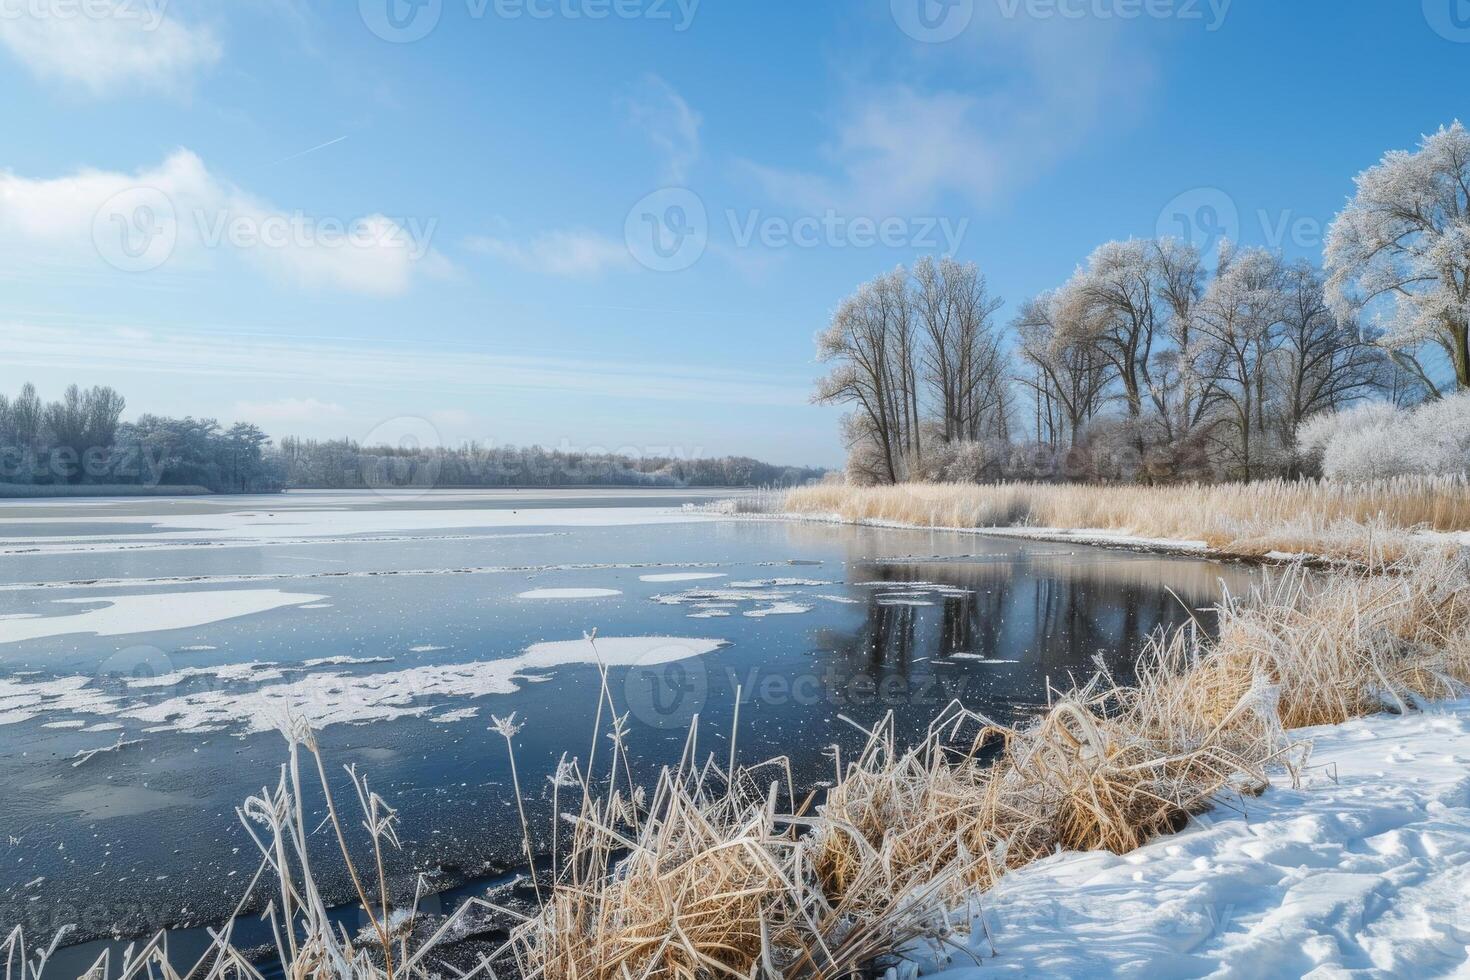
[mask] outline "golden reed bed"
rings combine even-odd
[[[1432,545],[1421,532],[1470,532],[1470,482],[1463,478],[1402,478],[1364,483],[1266,481],[1248,484],[1145,486],[1027,484],[907,484],[883,487],[823,485],[755,496],[736,509],[932,527],[972,529],[1025,527],[1100,531],[1146,538],[1201,542],[1222,552],[1258,557],[1277,552],[1370,563],[1393,562]]]

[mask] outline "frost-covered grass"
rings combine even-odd
[[[1311,751],[1296,726],[1334,724],[1464,693],[1470,678],[1470,558],[1425,554],[1386,569],[1326,575],[1291,569],[1220,605],[1218,639],[1193,626],[1157,639],[1143,655],[1130,685],[1101,672],[1070,690],[1048,692],[1048,708],[1029,722],[1007,727],[951,704],[917,747],[898,746],[891,720],[871,730],[856,755],[833,751],[832,786],[823,799],[798,795],[786,760],[738,765],[739,719],[726,756],[702,753],[697,720],[679,761],[647,788],[635,782],[626,752],[630,732],[605,678],[616,652],[594,654],[604,679],[587,760],[565,760],[556,774],[550,869],[535,876],[536,904],[499,951],[465,976],[490,976],[490,969],[549,980],[597,977],[845,976],[873,965],[898,965],[902,956],[989,955],[990,939],[956,932],[955,921],[980,921],[993,893],[1020,870],[1066,852],[1132,853],[1224,800],[1261,794],[1274,780],[1297,787]],[[382,897],[380,849],[397,844],[393,812],[352,773],[372,850],[359,856],[339,848],[370,924],[356,937],[332,933],[304,853],[301,762],[314,762],[324,792],[327,783],[310,732],[296,731],[277,791],[249,800],[241,812],[261,846],[260,888],[278,887],[277,918],[295,923],[278,951],[288,977],[427,978],[437,969],[437,950],[471,912],[428,931],[413,928],[414,906],[392,908]],[[228,927],[210,960],[193,977],[257,977],[228,946]],[[158,963],[156,943],[129,965],[103,964],[97,978],[153,975],[179,980]],[[1470,830],[1443,825],[1432,842],[1439,854],[1470,854]],[[516,726],[513,718],[494,722],[511,752],[513,779]],[[24,959],[17,932],[0,952],[13,966]],[[1386,766],[1377,778],[1397,784],[1414,776]],[[333,806],[325,833],[339,835],[344,817]],[[536,836],[521,817],[525,850]],[[40,969],[10,975],[35,980]]]
[[[908,484],[888,487],[812,486],[741,502],[742,512],[782,513],[917,526],[973,529],[1022,527],[1068,531],[1097,531],[1158,541],[1195,542],[1231,554],[1258,556],[1282,553],[1379,564],[1399,560],[1426,547],[1415,531],[1470,532],[1470,482],[1462,477],[1400,477],[1366,482],[1307,482],[1265,481],[1256,483],[1157,487],[1035,484]]]

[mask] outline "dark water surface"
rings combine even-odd
[[[1043,704],[1047,685],[1087,676],[1097,653],[1124,675],[1145,638],[1249,582],[1242,566],[975,535],[743,520],[673,521],[688,498],[643,494],[445,494],[419,500],[330,495],[99,504],[0,505],[0,845],[0,924],[24,923],[34,938],[73,922],[88,936],[214,921],[232,908],[258,861],[234,810],[245,796],[275,782],[285,747],[255,692],[327,678],[304,705],[308,716],[351,719],[320,731],[333,779],[354,763],[400,812],[403,849],[392,861],[401,881],[420,873],[447,889],[517,864],[519,839],[503,739],[488,729],[492,715],[518,715],[517,762],[538,823],[549,817],[549,777],[563,752],[586,757],[600,684],[590,656],[524,668],[509,691],[468,698],[422,680],[461,664],[476,684],[535,643],[577,641],[586,630],[644,651],[647,665],[610,668],[617,710],[629,712],[629,746],[642,779],[676,758],[697,712],[702,750],[725,757],[737,687],[741,692],[739,744],[742,761],[789,755],[803,784],[829,775],[828,745],[859,745],[862,736],[844,718],[869,726],[893,710],[901,731],[914,736],[952,699],[1006,722]],[[265,611],[178,626],[229,592],[285,595]],[[106,633],[58,632],[39,620],[111,609],[135,609],[103,623]],[[218,708],[210,724],[155,713],[162,704]],[[521,598],[530,591],[571,589],[617,591],[595,599]],[[669,661],[673,641],[721,643],[712,653]],[[140,596],[165,596],[160,605],[126,606]],[[327,885],[345,898],[345,883],[327,874]],[[344,776],[334,790],[344,805],[350,792]]]

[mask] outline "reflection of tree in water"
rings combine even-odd
[[[876,596],[869,599],[867,616],[863,628],[855,639],[865,654],[868,666],[875,670],[885,667],[907,668],[913,656],[918,608],[910,605],[881,604]]]
[[[824,647],[841,655],[851,668],[876,673],[896,670],[905,674],[914,660],[966,653],[994,660],[1014,660],[1062,681],[1069,671],[1081,676],[1091,671],[1093,655],[1103,651],[1109,664],[1125,675],[1150,632],[1185,624],[1191,617],[1188,607],[1214,602],[1220,577],[1241,578],[1246,572],[1203,563],[1128,556],[1080,561],[1073,555],[1044,553],[1033,557],[1022,552],[985,560],[866,564],[854,568],[854,581],[869,590],[864,621],[851,632],[832,631],[818,638]],[[921,590],[932,606],[895,604],[882,598],[893,592]]]

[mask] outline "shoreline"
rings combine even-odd
[[[1223,800],[1177,833],[1161,836],[1124,855],[1101,851],[1059,853],[1009,873],[978,900],[985,928],[973,930],[967,948],[984,966],[972,965],[964,953],[944,957],[919,949],[910,950],[925,967],[927,980],[974,980],[1000,970],[1030,975],[1124,975],[1146,963],[1157,979],[1213,974],[1256,959],[1290,964],[1285,973],[1337,970],[1404,976],[1451,975],[1470,960],[1470,920],[1463,907],[1464,890],[1470,882],[1470,811],[1466,795],[1470,757],[1470,700],[1433,703],[1410,715],[1381,714],[1290,732],[1292,737],[1311,741],[1314,750],[1301,786],[1274,785],[1259,797]]]

